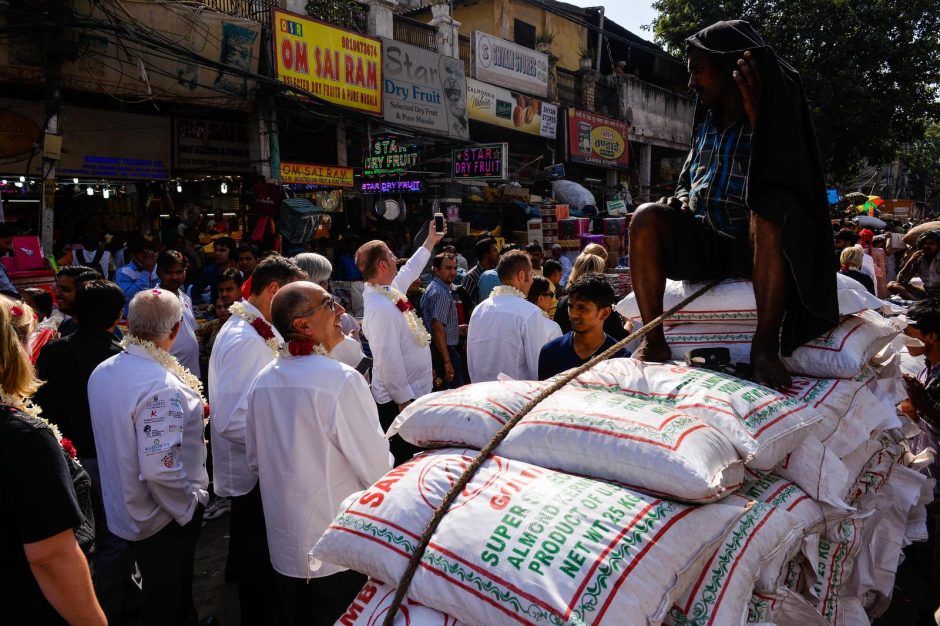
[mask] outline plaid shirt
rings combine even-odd
[[[688,203],[695,216],[716,232],[735,238],[746,231],[749,219],[749,212],[745,203],[751,148],[752,130],[746,116],[723,129],[719,128],[711,110],[696,130],[692,147],[680,174],[675,197],[688,196]]]
[[[480,302],[478,286],[480,278],[484,270],[478,262],[471,270],[466,273],[461,284],[465,289],[468,295],[472,307],[475,307]]]
[[[422,296],[420,302],[421,316],[427,329],[433,336],[432,323],[435,319],[444,325],[447,346],[456,346],[459,341],[459,327],[454,294],[452,288],[435,276]]]

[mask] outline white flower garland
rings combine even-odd
[[[157,362],[180,379],[186,385],[196,393],[204,405],[208,404],[204,395],[202,381],[186,368],[170,353],[158,347],[151,341],[141,339],[129,334],[123,338],[121,343],[122,349],[132,344],[141,347]]]
[[[23,413],[41,422],[51,430],[57,442],[61,442],[63,437],[57,426],[41,416],[41,408],[33,403],[30,399],[9,394],[4,391],[0,390],[0,404],[11,406]]]
[[[413,308],[402,312],[403,315],[409,328],[419,346],[424,347],[429,345],[431,341],[431,336],[427,331],[423,323]],[[401,292],[389,285],[377,285],[369,283],[370,285],[391,301],[397,307],[398,301],[403,301],[410,304],[406,296]]]
[[[271,328],[273,334],[273,327],[264,318],[253,313],[245,306],[243,302],[236,302],[229,306],[230,313],[244,320],[251,326],[256,319],[260,319]],[[278,356],[280,347],[279,343],[276,336],[265,339],[262,337],[274,356]]]
[[[516,296],[523,299],[526,299],[525,294],[518,289],[510,285],[499,285],[491,290],[490,297],[507,295]]]

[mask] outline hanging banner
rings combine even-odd
[[[382,114],[382,98],[381,41],[309,18],[274,8],[273,14],[276,78],[286,84],[306,91],[323,100],[372,113]]]
[[[567,131],[569,160],[611,168],[629,169],[628,133],[630,128],[625,122],[570,108],[567,114]]]
[[[249,173],[250,169],[250,161],[247,126],[243,123],[220,120],[206,120],[182,118],[175,118],[176,136],[174,160],[174,169],[178,171],[217,171],[229,174]]]
[[[401,141],[393,135],[373,137],[368,154],[363,158],[363,175],[367,177],[385,176],[417,170],[420,150],[417,145]]]
[[[462,60],[448,57],[392,39],[382,38],[383,103],[384,117],[386,121],[419,129],[432,133],[463,139],[469,138],[469,128],[467,120],[466,79]]]
[[[459,179],[501,180],[508,178],[508,144],[504,142],[495,144],[484,144],[469,148],[453,149],[452,154],[452,178]]]
[[[280,163],[280,179],[282,183],[291,184],[309,184],[330,187],[353,187],[353,169],[348,167],[303,163],[285,162]]]
[[[536,98],[468,78],[468,87],[467,108],[470,119],[479,121],[526,133],[554,139],[556,135],[558,111],[557,105],[541,101]]]
[[[519,90],[545,98],[548,92],[548,55],[525,47],[480,31],[473,31],[471,35],[471,44],[473,51],[473,78]]]

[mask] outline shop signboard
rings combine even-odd
[[[361,193],[419,193],[423,191],[423,185],[421,180],[417,179],[390,179],[381,181],[369,181],[361,183]]]
[[[568,157],[570,161],[591,164],[609,168],[628,169],[629,165],[628,133],[630,128],[625,122],[583,111],[569,108],[567,114]]]
[[[79,54],[74,59],[63,58],[59,78],[61,89],[106,94],[115,98],[195,101],[201,105],[234,109],[255,109],[255,82],[250,76],[257,75],[262,26],[259,21],[241,18],[211,10],[201,3],[129,2],[120,6],[121,19],[146,29],[154,39],[172,42],[173,53],[167,53],[165,47],[130,36],[125,28],[75,28],[70,34],[78,45]],[[46,72],[43,37],[23,36],[6,38],[0,48],[0,74],[9,79],[42,80]],[[69,0],[69,11],[91,24],[109,24],[114,6],[92,0]],[[35,3],[20,3],[24,8],[39,5]],[[51,29],[42,35],[55,38]]]
[[[548,55],[480,31],[474,31],[471,35],[471,45],[473,52],[472,76],[477,79],[546,98],[548,91]]]
[[[349,167],[306,163],[288,162],[281,161],[280,166],[280,178],[282,183],[291,184],[300,184],[321,185],[325,187],[353,187],[353,169]]]
[[[370,145],[369,154],[364,157],[363,164],[363,175],[369,177],[394,175],[416,170],[419,159],[419,149],[417,145],[400,141],[398,137],[393,135],[374,137]]]
[[[452,177],[456,179],[505,180],[508,176],[508,144],[504,142],[492,144],[483,144],[471,147],[454,149],[452,153]]]
[[[468,79],[467,107],[470,119],[480,121],[510,129],[553,139],[556,137],[558,110],[557,105],[542,101],[536,98],[473,79]]]
[[[57,164],[56,175],[63,178],[146,180],[165,180],[169,178],[171,150],[170,118],[62,105],[60,112],[60,123],[66,130],[62,137],[61,157]],[[0,172],[33,176],[41,175],[42,159],[40,153],[33,154],[32,144],[25,148],[28,137],[38,136],[38,130],[45,121],[41,103],[4,99],[0,98],[0,109],[5,112],[0,125]]]
[[[389,122],[419,129],[431,133],[461,139],[469,139],[469,128],[467,120],[467,82],[462,61],[392,39],[382,38],[382,82],[384,119]]]
[[[241,174],[250,172],[250,158],[248,146],[248,133],[246,124],[231,121],[178,118],[175,121],[175,137],[174,168],[178,171],[210,171],[231,174]]]
[[[281,82],[309,93],[318,98],[340,105],[372,113],[382,114],[382,58],[380,41],[306,17],[274,8],[273,16],[276,76]]]

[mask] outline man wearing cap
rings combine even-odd
[[[909,258],[898,273],[896,281],[888,283],[888,292],[898,295],[907,300],[922,300],[926,298],[940,297],[940,248],[940,230],[932,230],[921,235],[918,239],[916,245],[916,250]],[[921,279],[923,285],[915,285],[910,282],[915,276]]]
[[[775,53],[748,22],[734,20],[712,24],[686,40],[690,88],[697,93],[699,102],[691,149],[681,172],[674,196],[641,206],[631,220],[629,244],[633,286],[644,324],[662,314],[665,279],[704,281],[733,278],[752,278],[758,311],[758,323],[751,348],[750,362],[755,380],[778,389],[788,388],[792,381],[779,356],[830,330],[839,321],[836,282],[825,181],[810,113],[798,73]],[[671,358],[661,325],[648,334],[633,356],[653,363]]]

